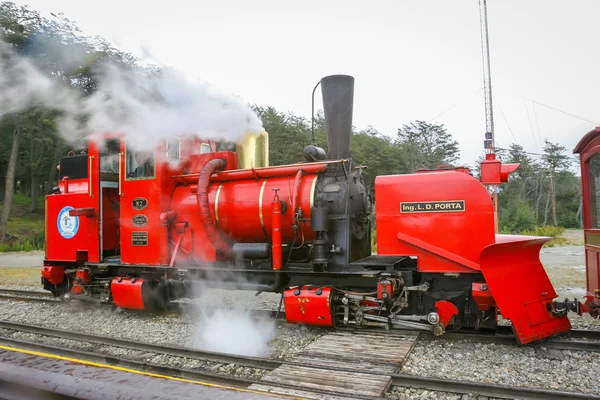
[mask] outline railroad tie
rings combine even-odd
[[[282,365],[261,378],[261,382],[250,386],[251,389],[311,399],[323,399],[344,400],[359,397],[379,397],[385,394],[392,382],[391,377],[402,365],[416,342],[418,335],[410,333],[388,337],[366,332],[333,332],[320,338],[295,355],[292,361],[303,365]]]

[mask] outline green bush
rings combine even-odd
[[[535,236],[542,236],[555,238],[563,234],[565,229],[564,227],[556,226],[539,226],[532,230],[524,230],[520,233],[524,235]]]
[[[515,200],[509,204],[506,208],[500,210],[500,223],[503,231],[513,233],[525,230],[534,230],[536,223],[536,219],[534,211],[526,200]]]
[[[373,228],[371,232],[371,250],[372,254],[377,254],[376,237],[376,230]]]
[[[0,242],[0,252],[9,252],[26,251],[41,250],[44,248],[42,242],[41,248],[39,242],[37,243],[31,240],[26,240],[26,241],[11,243],[4,243]]]

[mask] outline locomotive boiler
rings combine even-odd
[[[567,314],[553,300],[557,296],[540,262],[538,253],[546,238],[498,235],[494,231],[494,210],[485,184],[501,184],[515,168],[489,156],[482,164],[480,182],[465,168],[420,171],[414,174],[379,176],[375,181],[376,255],[371,252],[373,201],[362,175],[364,167],[352,164],[351,150],[354,78],[342,74],[322,78],[321,85],[327,133],[327,152],[313,144],[304,149],[305,160],[290,165],[268,166],[268,134],[249,134],[240,145],[184,135],[166,141],[149,153],[130,148],[123,135],[90,135],[87,151],[60,159],[60,184],[46,199],[46,253],[42,274],[43,287],[58,296],[103,302],[127,309],[154,309],[210,286],[281,293],[288,322],[316,325],[421,329],[440,335],[447,330],[495,330],[499,313],[511,320],[519,343],[527,343],[570,330]]]

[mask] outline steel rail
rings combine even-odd
[[[55,297],[49,292],[34,291],[28,290],[14,289],[10,289],[0,288],[0,294],[17,295],[36,295],[40,297]]]
[[[600,340],[600,330],[594,330],[581,329],[577,330],[572,330],[568,332],[568,336],[575,338],[589,339],[596,340]]]
[[[17,348],[34,351],[40,351],[79,360],[134,369],[144,372],[185,379],[195,380],[199,383],[206,383],[217,384],[237,388],[247,389],[254,384],[320,394],[331,397],[348,397],[348,393],[318,388],[308,388],[297,385],[261,381],[222,375],[207,371],[195,370],[149,363],[135,360],[67,348],[3,337],[0,337],[0,343]],[[363,400],[381,400],[380,397],[357,395],[352,395],[352,398]],[[288,396],[278,395],[284,397]]]
[[[0,294],[0,299],[7,300],[17,300],[29,302],[53,303],[60,303],[61,301],[62,300],[43,297],[33,297],[18,295],[8,295]]]
[[[33,291],[14,289],[0,289],[0,299],[9,300],[18,300],[30,302],[60,302],[61,300],[54,297],[51,293],[47,292]]]
[[[445,341],[465,341],[473,343],[506,345],[514,347],[517,343],[514,335],[485,335],[469,333],[448,333],[440,337],[434,338],[430,336],[425,336],[428,340],[440,342]],[[551,338],[538,343],[533,343],[526,346],[529,347],[538,348],[542,347],[551,349],[577,351],[596,352],[600,352],[600,341],[577,340],[565,339]],[[573,337],[595,339],[598,332],[594,331],[588,331],[592,334],[586,336],[587,332],[577,331],[577,336]]]
[[[450,332],[446,333],[441,336],[434,336],[430,333],[421,331],[397,329],[389,331],[384,331],[380,329],[347,327],[338,327],[337,330],[353,332],[368,332],[373,334],[390,335],[402,335],[402,333],[411,332],[420,334],[420,340],[427,340],[440,342],[447,341],[459,341],[463,340],[475,343],[507,345],[508,346],[519,346],[516,337],[506,329],[500,329],[499,332],[483,334],[474,332]],[[528,347],[544,347],[563,350],[583,351],[594,352],[600,352],[600,330],[572,330],[562,337],[554,337],[543,340],[537,343],[531,343],[524,346]],[[583,340],[572,340],[574,339],[585,339]]]
[[[69,348],[59,347],[51,345],[26,341],[18,339],[4,337],[0,337],[0,343],[13,347],[33,351],[39,351],[90,362],[141,370],[141,371],[189,379],[198,379],[207,380],[212,383],[221,384],[242,388],[246,387],[254,382],[246,379],[222,376],[212,372],[193,370],[189,370],[163,365],[153,364],[145,362],[117,357]]]
[[[470,393],[490,397],[513,399],[535,399],[558,400],[581,399],[595,400],[600,398],[600,396],[583,393],[541,389],[533,388],[509,386],[468,381],[449,380],[437,378],[397,374],[392,376],[392,384],[396,386],[407,387],[437,391],[459,393],[465,394]]]
[[[558,337],[563,337],[579,338],[596,340],[600,340],[600,330],[580,329],[572,329]],[[496,334],[514,336],[512,326],[510,325],[498,325],[497,329]]]
[[[44,327],[40,326],[16,323],[5,321],[0,321],[0,328],[42,335],[91,343],[102,345],[119,347],[134,350],[153,352],[172,356],[192,358],[256,368],[272,370],[281,365],[281,362],[264,358],[237,355],[207,351],[184,347],[168,345],[159,345],[150,343],[97,335],[76,332]]]
[[[215,362],[228,363],[268,370],[272,370],[282,365],[298,366],[342,372],[358,372],[369,375],[390,376],[389,374],[365,371],[352,368],[329,367],[307,363],[234,355],[193,349],[143,343],[120,339],[78,333],[43,327],[0,321],[0,328],[8,329],[93,343],[133,349],[190,358],[198,358]],[[414,388],[459,393],[471,393],[502,398],[547,399],[600,399],[600,396],[580,393],[521,387],[513,387],[501,385],[398,374],[391,375],[393,385]],[[10,342],[19,347],[33,347],[61,355],[74,356],[92,361],[137,368],[150,372],[192,379],[214,379],[221,383],[234,381],[247,386],[254,383],[262,385],[315,392],[332,396],[348,397],[347,394],[292,385],[227,377],[209,372],[183,369],[175,367],[164,366],[72,349],[67,349],[39,343],[34,343],[0,336],[0,342]],[[357,398],[371,399],[370,395]]]

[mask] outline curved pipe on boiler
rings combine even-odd
[[[294,182],[294,191],[292,199],[292,211],[295,216],[295,212],[296,213],[298,205],[298,199],[300,190],[300,186],[301,180],[304,172],[301,168],[296,174]]]
[[[201,222],[207,236],[217,252],[227,257],[231,256],[232,249],[230,244],[223,238],[214,221],[211,214],[208,196],[210,180],[211,176],[216,172],[221,171],[226,167],[226,159],[214,159],[206,163],[198,176],[198,180],[196,194],[199,213]]]

